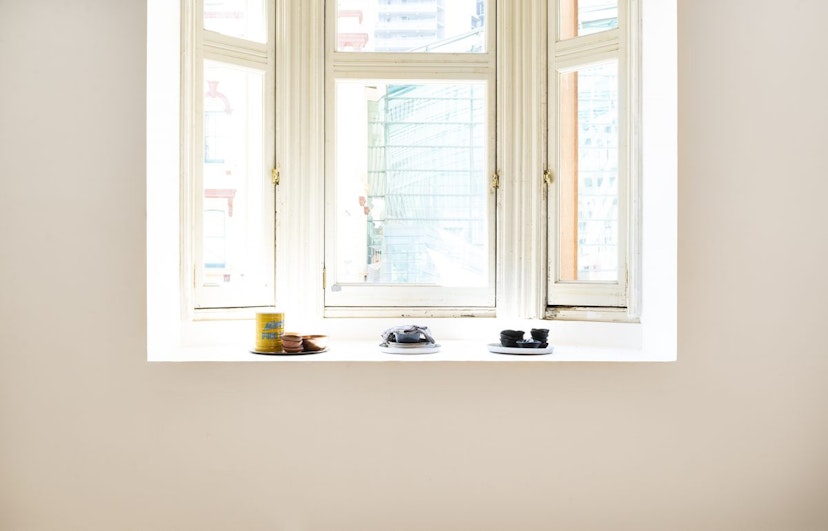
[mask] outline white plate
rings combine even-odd
[[[406,344],[409,345],[404,347],[399,345],[406,345],[405,343],[396,343],[392,345],[379,344],[379,347],[381,352],[388,354],[426,354],[439,352],[440,348],[440,344],[433,344],[426,347],[416,343]]]
[[[551,344],[543,348],[505,347],[498,343],[492,343],[487,345],[489,351],[493,353],[503,354],[524,355],[539,355],[552,353],[554,348]]]
[[[281,351],[276,352],[264,351],[258,351],[254,349],[250,349],[250,352],[254,354],[264,355],[281,356],[295,356],[315,354],[326,352],[328,350],[327,347],[319,350],[307,351],[302,351],[293,353],[289,352]]]
[[[399,348],[429,348],[434,346],[434,344],[425,341],[415,342],[397,342],[389,341],[387,344],[388,347]],[[386,343],[380,343],[381,346]]]

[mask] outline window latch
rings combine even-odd
[[[553,178],[553,174],[551,170],[547,169],[545,169],[543,173],[543,180],[544,182],[547,186],[552,184],[554,179]]]
[[[272,184],[277,187],[280,183],[280,171],[278,167],[277,168],[273,168],[271,172],[271,176]]]
[[[500,184],[499,172],[495,171],[492,176],[491,181],[491,188],[492,192],[494,192],[499,188]]]

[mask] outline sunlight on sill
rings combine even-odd
[[[397,362],[500,362],[540,363],[559,362],[662,362],[671,360],[640,350],[609,347],[594,347],[563,345],[554,345],[553,353],[541,355],[521,355],[501,354],[489,352],[485,342],[454,340],[438,341],[441,346],[439,352],[424,354],[387,354],[380,351],[378,341],[343,340],[333,342],[325,352],[301,355],[263,355],[251,353],[248,345],[231,345],[176,348],[164,351],[163,360],[150,357],[149,361],[180,362],[329,362],[347,363],[352,362],[376,362],[380,363]]]
[[[403,320],[372,319],[324,320],[301,322],[288,320],[286,332],[327,335],[329,346],[326,352],[303,355],[262,355],[249,352],[255,343],[255,322],[249,319],[190,322],[180,335],[149,335],[148,362],[237,362],[242,361],[265,362],[502,362],[667,362],[676,360],[675,341],[668,336],[658,337],[643,335],[641,323],[563,322],[536,320],[478,319],[457,319]],[[388,354],[380,351],[381,331],[401,324],[415,324],[428,327],[440,348],[439,352],[423,354]],[[504,354],[490,352],[487,345],[499,342],[499,331],[504,329],[523,330],[528,334],[533,327],[550,329],[549,342],[554,348],[552,353],[540,355]]]

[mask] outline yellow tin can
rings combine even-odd
[[[255,350],[261,352],[282,352],[283,348],[282,343],[282,336],[284,333],[284,312],[263,311],[256,314],[256,335]]]

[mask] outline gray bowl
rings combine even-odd
[[[542,342],[532,339],[526,339],[524,340],[517,341],[517,346],[521,348],[539,348]]]

